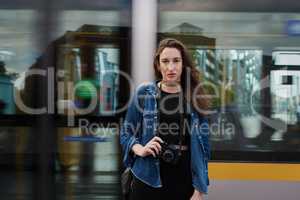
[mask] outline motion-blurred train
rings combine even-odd
[[[62,140],[67,136],[85,136],[92,132],[96,135],[102,134],[101,128],[78,129],[81,120],[86,119],[91,123],[103,122],[108,128],[113,123],[119,123],[126,111],[114,112],[125,106],[130,97],[130,83],[119,71],[129,75],[134,80],[139,76],[151,79],[154,75],[143,73],[135,63],[152,55],[133,54],[132,48],[138,46],[135,36],[141,38],[145,41],[154,39],[155,47],[162,38],[172,37],[181,40],[189,49],[197,68],[201,71],[206,88],[212,96],[212,107],[214,112],[210,116],[212,157],[209,164],[210,188],[208,199],[297,199],[296,194],[300,187],[300,56],[299,37],[300,15],[295,12],[298,4],[293,8],[294,2],[286,3],[278,12],[270,1],[266,1],[266,5],[258,9],[260,5],[257,1],[243,5],[239,1],[226,2],[230,5],[221,2],[205,3],[206,7],[194,1],[181,2],[177,1],[173,4],[169,1],[163,1],[158,4],[160,13],[156,33],[148,38],[148,33],[141,37],[136,29],[143,29],[143,25],[138,24],[134,17],[140,17],[132,14],[132,26],[117,26],[93,24],[83,24],[75,30],[69,30],[51,42],[28,71],[35,69],[53,70],[53,81],[54,109],[52,114],[57,130],[57,147],[56,168],[67,170],[80,165],[91,171],[104,169],[94,164],[104,159],[116,159],[105,170],[117,171],[122,168],[116,135],[108,147],[113,150],[104,155],[99,156],[95,150],[105,144],[100,143],[91,148],[88,144],[69,143]],[[0,146],[8,157],[3,156],[0,165],[31,165],[33,158],[29,156],[29,161],[19,156],[38,153],[39,148],[33,149],[38,145],[31,132],[27,138],[6,134],[12,130],[3,126],[7,121],[13,125],[20,119],[25,127],[31,122],[24,120],[26,112],[10,102],[4,102],[11,91],[7,91],[5,95],[0,90],[1,109],[1,131]],[[19,90],[22,102],[31,108],[40,108],[45,102],[37,97],[49,74],[44,77],[35,74],[24,79],[24,87]],[[86,108],[94,97],[98,100],[96,106],[87,114],[82,115],[75,113],[74,109]],[[11,86],[9,76],[0,73],[0,88]],[[133,0],[133,13],[138,13],[145,8]],[[70,115],[74,116],[74,124],[70,127],[68,123]],[[14,105],[16,109],[5,109]],[[22,132],[20,128],[14,133]],[[91,164],[89,160],[96,161]],[[88,155],[82,158],[82,154]]]

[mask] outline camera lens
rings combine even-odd
[[[174,159],[174,153],[170,150],[167,149],[163,154],[162,157],[165,162],[172,162]]]

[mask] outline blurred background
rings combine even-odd
[[[247,2],[239,0],[144,0],[85,1],[81,0],[2,0],[0,7],[0,197],[5,200],[16,199],[24,200],[31,199],[121,199],[119,176],[123,169],[118,138],[119,127],[126,111],[126,105],[135,86],[145,81],[151,81],[154,77],[152,62],[154,50],[161,39],[171,37],[181,40],[188,48],[198,69],[202,72],[205,86],[211,95],[213,113],[210,118],[212,124],[211,133],[212,158],[209,165],[211,187],[206,199],[296,199],[300,185],[300,36],[300,3],[292,0],[281,1],[269,0]],[[89,112],[80,112],[93,104]]]

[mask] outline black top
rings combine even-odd
[[[175,199],[189,199],[189,198],[193,191],[191,170],[190,141],[190,135],[188,131],[188,126],[190,119],[189,115],[185,115],[186,125],[186,129],[185,134],[182,138],[182,145],[187,145],[189,150],[183,151],[178,163],[174,165],[174,164],[167,163],[161,160],[160,163],[160,174],[163,187],[162,190],[162,194],[168,195],[173,194]],[[180,104],[181,99],[179,95],[181,93],[168,93],[161,90],[161,95],[158,101],[159,111],[159,128],[158,126],[159,135],[163,140],[169,144],[179,144],[179,138],[180,128],[182,128],[180,124],[180,116],[183,112],[179,105],[183,105],[182,103]]]
[[[168,143],[169,144],[179,144],[180,136],[180,132],[181,130],[183,135],[182,138],[182,145],[189,145],[190,143],[190,136],[188,133],[188,129],[190,118],[189,120],[189,115],[183,113],[183,101],[180,97],[180,93],[169,93],[162,91],[161,92],[160,98],[158,98],[159,115],[159,119],[158,136],[162,138],[162,140]],[[184,121],[186,129],[184,133],[181,129],[182,128],[180,122],[181,115],[184,115]]]
[[[160,176],[162,184],[162,188],[157,188],[151,187],[134,177],[134,178],[130,200],[138,200],[142,199],[145,200],[160,199],[169,200],[174,199],[185,200],[189,200],[193,193],[194,189],[192,185],[192,178],[190,162],[191,162],[190,149],[190,136],[186,128],[186,133],[183,139],[182,145],[187,145],[189,150],[182,151],[182,155],[179,160],[176,164],[171,164],[164,161],[160,159]],[[166,142],[169,144],[179,144],[180,122],[180,111],[178,106],[180,101],[179,93],[173,94],[162,91],[157,101],[159,109],[159,119],[158,136],[162,138]],[[187,118],[188,122],[191,119]]]

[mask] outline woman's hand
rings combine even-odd
[[[161,150],[161,145],[159,144],[164,142],[163,141],[160,137],[155,136],[144,146],[137,144],[133,145],[132,150],[136,155],[143,157],[150,155],[153,155],[155,157],[159,154]]]
[[[189,199],[192,200],[204,200],[203,195],[203,193],[195,189],[193,194],[191,198]]]

